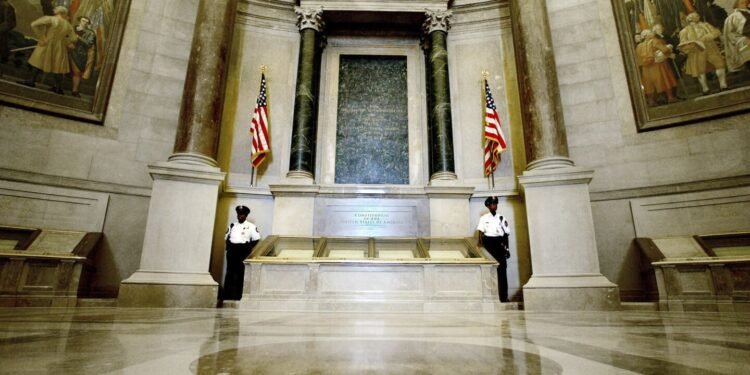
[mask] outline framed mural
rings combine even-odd
[[[130,0],[0,0],[0,100],[10,104],[101,124],[103,122],[129,6]]]
[[[677,125],[750,109],[750,12],[747,8],[750,0],[612,0],[626,70],[639,131]]]

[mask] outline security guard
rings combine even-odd
[[[479,221],[477,228],[479,238],[478,247],[484,246],[488,251],[499,263],[497,268],[499,296],[501,302],[508,302],[507,264],[506,259],[510,258],[509,243],[510,228],[508,222],[502,215],[498,215],[496,211],[497,210],[498,198],[494,196],[487,198],[484,203],[490,212],[482,216]]]
[[[245,269],[243,261],[248,257],[251,251],[260,239],[260,234],[256,226],[246,220],[251,209],[243,205],[240,205],[235,208],[237,215],[237,222],[230,223],[225,236],[227,259],[227,267],[224,285],[223,300],[240,300],[242,296]]]

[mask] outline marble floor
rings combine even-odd
[[[662,313],[645,311],[550,313],[511,311],[492,314],[294,313],[255,312],[230,309],[139,309],[107,308],[45,309],[37,308],[1,308],[0,313],[0,374],[270,374],[492,374],[496,373],[527,374],[750,374],[750,314],[682,313]]]

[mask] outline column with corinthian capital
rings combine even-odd
[[[300,44],[292,130],[292,138],[288,178],[300,178],[310,183],[314,181],[317,120],[321,56],[323,41],[322,33],[324,26],[324,22],[322,18],[323,10],[319,8],[315,9],[295,7],[295,12],[298,18],[297,24],[300,30]]]
[[[121,283],[118,306],[183,307],[215,307],[219,285],[208,272],[219,188],[225,176],[217,166],[216,160],[230,46],[234,28],[237,0],[199,0],[191,52],[189,59],[174,150],[168,161],[149,165],[149,172],[154,179],[139,270]]]
[[[322,8],[310,8],[294,7],[297,18],[297,24],[300,30],[300,41],[295,99],[293,118],[289,170],[287,174],[287,184],[277,184],[269,186],[274,197],[274,210],[273,221],[274,235],[313,235],[315,199],[319,186],[315,184],[315,160],[321,57],[324,40],[322,32],[324,27]]]
[[[426,18],[423,25],[428,91],[428,120],[430,143],[430,182],[444,180],[456,180],[454,161],[451,106],[449,80],[447,40],[447,33],[450,27],[451,11],[447,10],[427,10],[425,14]]]
[[[600,271],[588,185],[593,176],[593,170],[575,167],[569,155],[552,43],[545,0],[511,0],[511,11],[522,106],[528,108],[524,112],[524,131],[528,162],[526,170],[518,179],[524,188],[533,274],[523,289],[524,305],[525,310],[609,310],[619,308],[619,288],[602,275]]]

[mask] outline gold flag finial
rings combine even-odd
[[[482,77],[486,80],[489,76],[489,72],[485,69],[484,68],[481,72]]]
[[[259,66],[261,73],[265,74],[268,70],[268,66],[264,64]]]

